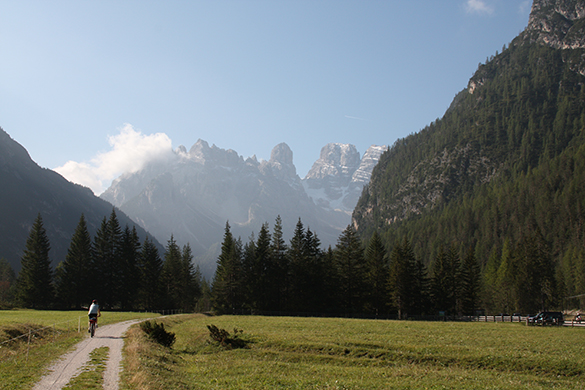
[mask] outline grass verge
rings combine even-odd
[[[442,323],[316,318],[233,316],[210,317],[195,315],[178,317],[164,325],[178,337],[172,350],[152,344],[135,326],[129,334],[125,352],[128,366],[123,377],[123,389],[153,389],[164,388],[191,389],[248,389],[271,388],[294,389],[408,389],[412,388],[487,389],[511,388],[516,389],[582,389],[585,382],[585,332],[578,328],[528,327],[520,324],[498,323]],[[211,341],[208,328],[211,323],[221,329],[241,329],[246,348],[229,349]]]
[[[29,389],[40,379],[52,362],[70,349],[87,335],[87,316],[85,311],[47,311],[25,310],[0,310],[0,389]],[[158,315],[150,313],[116,312],[103,312],[100,321],[101,325],[139,318],[148,318]],[[3,342],[22,335],[16,340],[5,343]],[[76,331],[81,323],[81,333]],[[31,331],[44,328],[36,333]],[[29,330],[31,336],[29,341]]]

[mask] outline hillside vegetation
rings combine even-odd
[[[583,19],[576,19],[569,11],[562,13],[558,9],[580,10],[584,1],[557,1],[547,5],[542,1],[535,1],[528,28],[506,48],[481,64],[465,90],[458,94],[444,116],[418,132],[398,141],[382,157],[353,214],[354,224],[363,238],[368,238],[377,231],[388,249],[405,239],[411,243],[415,256],[431,268],[444,247],[456,246],[462,255],[472,248],[481,266],[484,285],[483,307],[496,311],[531,310],[562,305],[564,298],[585,293],[585,186],[585,51],[578,41],[569,48],[556,48],[582,31]],[[548,39],[542,44],[542,33],[533,26],[551,23],[553,32],[562,30],[556,41]],[[526,303],[526,294],[540,295],[538,305]],[[564,300],[565,304],[578,305],[578,301]]]

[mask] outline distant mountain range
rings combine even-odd
[[[171,161],[151,163],[138,172],[123,174],[100,197],[118,207],[162,242],[166,242],[171,236],[181,245],[189,243],[205,276],[212,277],[226,222],[230,224],[234,236],[240,236],[244,242],[266,222],[272,227],[277,216],[281,216],[285,237],[290,238],[299,217],[304,225],[316,233],[324,246],[334,245],[340,233],[351,221],[351,213],[363,188],[368,182],[373,168],[386,147],[372,145],[361,159],[354,145],[330,144],[323,147],[320,157],[303,180],[298,176],[293,161],[293,152],[284,142],[273,148],[269,161],[258,161],[254,156],[245,160],[234,151],[219,148],[199,139],[188,151],[184,146],[178,146]]]
[[[113,205],[97,197],[87,188],[71,183],[52,170],[39,167],[30,157],[27,151],[0,128],[0,258],[6,258],[17,273],[20,269],[20,261],[30,229],[38,214],[40,213],[50,242],[51,248],[49,255],[53,266],[64,260],[74,231],[83,212],[90,232],[92,236],[99,227],[104,217],[109,218],[114,208]],[[142,242],[147,235],[146,231],[136,224],[120,210],[115,210],[122,229],[126,224],[130,227],[135,226]],[[150,235],[161,251],[163,247]]]

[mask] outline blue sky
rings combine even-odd
[[[526,27],[532,2],[524,0],[416,0],[406,1],[382,0],[183,1],[47,1],[9,0],[0,2],[0,126],[25,148],[40,166],[58,170],[68,178],[91,187],[98,195],[123,171],[139,169],[145,160],[183,144],[188,149],[200,138],[223,149],[233,149],[245,158],[254,155],[267,160],[274,145],[285,141],[292,149],[298,175],[304,177],[324,145],[330,142],[352,143],[362,155],[370,145],[389,145],[441,117],[455,95],[464,88],[480,62],[499,51]]]

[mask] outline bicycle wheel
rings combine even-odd
[[[90,334],[93,339],[95,332],[95,322],[92,322],[90,328]]]

